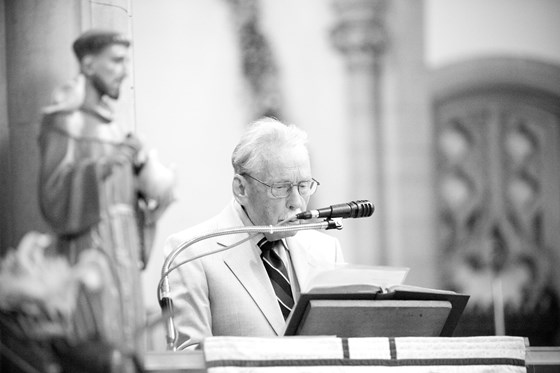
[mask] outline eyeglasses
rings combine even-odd
[[[313,179],[308,181],[301,181],[297,183],[291,183],[287,182],[281,183],[274,183],[270,185],[248,174],[242,174],[242,176],[246,176],[266,186],[270,189],[271,195],[276,198],[283,198],[288,197],[292,189],[292,187],[296,186],[299,194],[303,197],[307,197],[312,195],[316,192],[317,188],[320,184],[317,180]]]

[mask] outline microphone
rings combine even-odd
[[[364,200],[359,200],[357,201],[353,201],[346,203],[334,205],[316,210],[310,210],[302,212],[296,215],[296,219],[328,218],[355,218],[368,217],[372,215],[374,211],[374,206],[370,201]]]

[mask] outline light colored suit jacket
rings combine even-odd
[[[174,303],[175,316],[174,322],[179,335],[177,344],[180,349],[199,344],[206,336],[273,336],[282,335],[285,327],[285,322],[268,276],[260,258],[260,250],[255,243],[263,236],[259,234],[251,239],[231,249],[203,257],[183,265],[169,275],[171,295]],[[285,240],[292,262],[294,272],[300,286],[304,286],[312,273],[323,268],[330,268],[334,264],[343,262],[342,252],[338,240],[326,234],[313,230],[303,230]],[[234,201],[217,216],[201,224],[170,236],[166,242],[165,253],[167,255],[182,243],[207,233],[227,228],[242,227],[245,219],[240,216],[244,213],[238,202]],[[220,236],[201,241],[183,251],[173,263],[176,264],[195,255],[230,245],[247,237],[246,233]]]

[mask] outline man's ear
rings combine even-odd
[[[239,204],[244,205],[247,198],[247,180],[242,176],[238,174],[235,174],[232,183],[232,189],[234,197],[237,201]]]
[[[90,76],[93,74],[94,70],[94,56],[90,54],[88,54],[83,57],[80,63],[81,72],[86,76]]]

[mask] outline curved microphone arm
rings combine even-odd
[[[230,249],[250,239],[260,233],[271,233],[291,232],[303,230],[342,229],[342,224],[341,219],[328,219],[320,222],[300,224],[296,225],[260,226],[248,226],[229,228],[219,230],[198,236],[182,243],[167,256],[162,266],[160,279],[157,287],[158,291],[157,295],[159,303],[163,313],[167,315],[166,336],[168,349],[175,350],[175,344],[177,335],[173,323],[173,308],[172,301],[169,295],[170,290],[168,276],[173,271],[182,265],[205,256]],[[219,236],[240,233],[249,233],[248,237],[225,247],[221,247],[189,258],[172,267],[171,266],[180,253],[194,244],[206,239]]]

